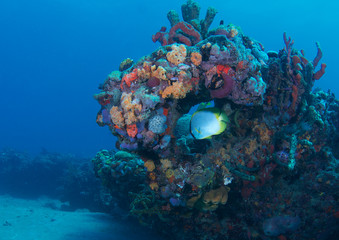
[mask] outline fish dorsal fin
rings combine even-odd
[[[211,108],[212,107],[212,103],[210,102],[203,102],[201,103],[200,103],[197,109],[197,111],[207,108]]]
[[[219,120],[219,118],[221,114],[221,110],[218,108],[212,107],[214,108],[209,108],[210,113],[211,111]]]

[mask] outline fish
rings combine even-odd
[[[228,119],[227,115],[220,109],[215,107],[210,108],[199,109],[191,116],[190,125],[190,129],[191,133],[194,138],[199,140],[202,139],[210,139],[213,135],[218,135],[225,131],[227,127]]]

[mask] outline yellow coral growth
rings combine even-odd
[[[152,182],[149,184],[150,188],[154,191],[156,191],[160,188],[159,187],[158,183],[154,182]]]
[[[156,179],[156,174],[154,172],[150,172],[148,176],[152,181],[155,181]]]
[[[265,142],[263,143],[267,143],[269,142],[271,138],[270,134],[270,130],[268,128],[265,123],[261,122],[260,124],[255,124],[257,125],[253,128],[253,130],[258,132],[260,137],[260,141]],[[257,121],[255,122],[257,123]]]
[[[218,154],[220,154],[221,158],[221,159],[226,160],[230,161],[228,160],[230,160],[230,155],[229,157],[228,152],[225,148],[221,147],[220,149],[219,147]]]
[[[138,78],[143,79],[149,79],[151,76],[151,63],[146,61],[143,63],[143,67],[142,69],[138,69],[137,73],[138,77]]]
[[[203,209],[213,211],[217,209],[219,204],[221,204],[223,205],[227,203],[228,197],[228,193],[230,190],[230,188],[225,186],[222,186],[218,188],[205,193],[203,197],[203,205],[204,203]]]
[[[123,93],[121,97],[121,107],[123,108],[124,114],[123,114],[125,121],[126,124],[129,125],[136,123],[138,120],[138,118],[136,116],[135,111],[141,112],[142,108],[142,106],[137,99],[133,100],[132,99],[132,93],[126,94],[128,93]]]
[[[155,169],[155,165],[153,161],[151,160],[147,160],[144,164],[144,165],[147,169],[147,171],[151,172]]]
[[[125,126],[124,119],[124,118],[121,111],[119,111],[118,107],[114,106],[110,109],[110,113],[111,121],[120,128],[123,128]]]
[[[149,79],[151,77],[151,73],[146,71],[143,67],[142,69],[138,69],[137,71],[137,75],[139,79],[144,79],[142,80]]]
[[[151,65],[151,63],[146,61],[145,61],[142,68],[137,70],[137,76],[141,79],[148,79],[152,77],[155,77],[163,80],[167,80],[166,71],[162,66]]]
[[[178,75],[178,80],[181,82],[185,82],[189,81],[191,78],[191,74],[188,72],[181,70]],[[191,83],[188,83],[190,85],[191,87]],[[186,84],[188,84],[186,83],[184,83]]]
[[[173,97],[173,98],[177,99],[181,99],[186,97],[187,92],[189,92],[192,88],[191,84],[187,84],[184,86],[185,85],[181,82],[177,82],[179,81],[175,82],[174,81],[173,85],[166,87],[162,93],[162,97],[165,98]]]
[[[162,165],[162,169],[165,170],[169,168],[172,168],[172,162],[170,160],[166,159],[161,159],[160,161]]]
[[[173,169],[167,169],[166,173],[166,177],[168,178],[172,178],[170,177],[174,176],[174,172]]]
[[[152,73],[152,77],[154,77],[158,78],[162,80],[166,80],[167,79],[166,72],[165,68],[164,68],[161,66],[156,67],[156,65],[153,65],[151,68]]]
[[[191,59],[192,63],[196,66],[199,66],[201,64],[202,58],[201,54],[198,52],[192,52],[191,55]]]
[[[258,147],[258,143],[257,143],[256,139],[251,139],[249,143],[249,147],[247,147],[245,148],[245,152],[247,155],[251,155]]]
[[[127,111],[129,112],[125,112],[123,116],[124,116],[125,122],[127,125],[131,125],[137,122],[138,120],[134,113],[134,111]]]
[[[172,45],[172,51],[168,52],[166,56],[168,61],[175,65],[177,65],[184,62],[187,54],[187,51],[185,45],[182,44],[178,46],[176,45]]]
[[[202,46],[202,49],[210,48],[212,45],[210,42],[208,42]]]
[[[238,35],[238,33],[239,33],[237,28],[233,25],[229,25],[227,30],[228,30],[229,33],[229,37],[233,38],[234,37]]]
[[[124,111],[129,111],[133,109],[132,98],[132,93],[126,94],[128,93],[123,93],[121,97],[121,105]]]

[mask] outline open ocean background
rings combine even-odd
[[[93,94],[98,93],[98,86],[112,70],[117,70],[121,61],[128,57],[135,60],[154,51],[160,45],[152,42],[151,37],[163,26],[170,26],[165,14],[173,8],[179,12],[183,0],[114,1],[110,0],[0,0],[0,148],[8,147],[34,154],[40,152],[43,147],[51,152],[70,153],[80,156],[92,157],[101,148],[113,148],[116,142],[107,128],[99,128],[95,121],[97,112],[101,108],[93,98]],[[295,40],[295,48],[304,50],[308,59],[313,60],[316,53],[315,41],[320,41],[324,54],[321,62],[327,63],[326,74],[315,84],[325,90],[330,89],[339,97],[339,83],[338,74],[339,2],[334,0],[325,1],[305,0],[250,0],[236,1],[214,0],[205,1],[200,0],[202,19],[208,6],[214,6],[219,12],[211,28],[216,27],[221,20],[240,26],[245,34],[259,41],[265,46],[265,50],[281,50],[284,46],[282,35],[284,31]]]

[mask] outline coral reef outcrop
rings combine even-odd
[[[131,200],[130,211],[143,223],[169,235],[175,234],[176,239],[269,239],[277,233],[284,239],[283,233],[289,233],[288,239],[327,239],[313,237],[324,234],[322,227],[329,221],[331,226],[327,230],[326,237],[335,233],[334,223],[338,221],[338,192],[334,189],[338,182],[338,151],[339,103],[332,93],[312,89],[314,82],[324,76],[326,64],[317,69],[322,53],[319,43],[315,44],[318,51],[313,61],[308,60],[303,51],[293,48],[294,42],[284,32],[283,37],[284,48],[278,52],[266,51],[261,43],[248,36],[238,27],[232,24],[224,25],[223,20],[216,29],[208,30],[217,12],[214,8],[208,8],[205,19],[199,20],[200,7],[196,2],[188,0],[182,7],[183,20],[179,20],[179,14],[172,10],[167,14],[171,27],[169,31],[164,27],[153,36],[153,42],[159,41],[161,45],[157,50],[135,62],[124,61],[118,73],[109,75],[95,98],[101,106],[97,116],[99,126],[107,126],[117,138],[117,149],[132,153],[133,157],[117,161],[116,157],[104,152],[99,153],[94,160],[95,170],[106,186],[112,189],[119,189],[120,197]],[[227,130],[208,139],[197,140],[191,135],[190,119],[198,104],[208,106],[207,102],[224,112],[229,117]],[[292,219],[300,220],[295,228],[285,227],[286,232],[271,228]],[[127,193],[120,189],[129,184],[136,187]],[[125,177],[124,183],[116,183],[120,176]],[[124,174],[119,173],[121,163]],[[278,218],[284,215],[290,218]]]

